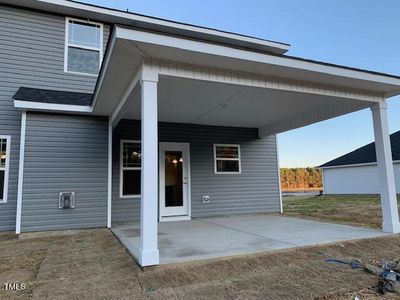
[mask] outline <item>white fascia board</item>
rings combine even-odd
[[[278,56],[232,48],[225,46],[170,36],[144,31],[117,26],[115,29],[117,38],[125,39],[155,45],[181,49],[194,52],[197,52],[248,61],[279,66],[313,72],[326,74],[340,77],[366,81],[370,81],[385,84],[398,85],[400,90],[400,78],[371,73],[361,70],[351,69],[344,67],[328,65],[321,63],[297,59],[292,57]]]
[[[321,167],[317,167],[322,170],[331,169],[348,168],[355,167],[372,166],[377,165],[377,162],[372,162],[370,163],[361,163],[357,164],[341,165],[333,166]],[[395,164],[399,164],[400,162],[400,160],[394,160],[393,163]]]
[[[114,51],[114,47],[116,40],[116,35],[114,30],[111,37],[110,35],[110,40],[107,51],[106,50],[106,55],[103,59],[101,69],[99,73],[92,101],[91,106],[94,107],[96,103],[100,89],[99,88],[101,87],[104,80],[105,74],[106,74],[110,64],[110,60],[113,52]]]
[[[128,99],[132,94],[135,88],[140,82],[142,75],[142,68],[140,68],[136,73],[133,79],[126,90],[118,103],[111,114],[110,120],[112,127],[115,127],[122,118],[122,114],[129,103]]]
[[[28,110],[47,111],[58,112],[62,112],[85,113],[92,113],[93,109],[92,106],[69,105],[63,104],[56,104],[37,102],[18,100],[14,100],[14,107],[19,109]]]
[[[289,44],[271,41],[259,38],[238,34],[215,29],[188,24],[152,17],[94,5],[72,1],[58,0],[22,0],[18,4],[24,7],[28,7],[52,12],[81,17],[96,19],[103,22],[132,26],[141,27],[148,30],[153,30],[173,34],[184,35],[188,37],[196,38],[228,44],[232,46],[244,47],[257,50],[269,51],[281,54],[285,53],[291,48]],[[15,0],[0,0],[0,3],[4,3],[16,5]]]

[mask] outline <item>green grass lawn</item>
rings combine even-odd
[[[333,222],[373,228],[381,228],[382,216],[379,196],[369,195],[354,195],[332,196],[318,196],[317,197],[296,199],[296,198],[284,199],[284,215],[301,217]]]

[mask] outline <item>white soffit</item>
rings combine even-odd
[[[159,82],[158,105],[158,118],[160,122],[167,122],[239,127],[259,128],[309,112],[317,109],[334,105],[345,105],[350,108],[347,113],[367,107],[372,104],[368,102],[342,98],[260,88],[248,87],[188,79],[161,76]],[[122,117],[126,119],[140,119],[140,95],[136,95],[136,98],[131,101]]]

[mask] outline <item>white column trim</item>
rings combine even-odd
[[[153,72],[144,65],[142,69],[142,73],[140,82],[141,84],[141,147],[142,151],[141,184],[141,216],[139,258],[139,265],[144,266],[155,265],[159,264],[158,235],[158,122],[157,95],[158,73]]]
[[[371,108],[373,121],[375,140],[375,144],[377,160],[381,202],[383,219],[382,228],[384,232],[393,233],[400,233],[400,226],[398,210],[396,190],[393,166],[391,147],[389,133],[387,115],[387,104],[384,102],[374,104]]]
[[[111,229],[112,217],[112,136],[113,128],[112,123],[110,118],[109,117],[108,130],[108,185],[107,206],[107,227]]]
[[[21,124],[20,144],[19,163],[18,181],[17,198],[16,221],[16,234],[20,234],[21,232],[21,223],[22,205],[23,187],[24,165],[25,148],[26,128],[26,111],[22,111]]]
[[[278,137],[279,136],[275,135],[276,147],[277,169],[278,173],[278,179],[279,197],[280,209],[280,213],[283,213],[283,202],[282,195],[281,182],[280,169],[279,152],[279,146]]]

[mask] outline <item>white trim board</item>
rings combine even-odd
[[[119,121],[120,121],[122,117],[122,113],[126,107],[129,103],[128,99],[131,96],[135,89],[140,83],[142,76],[143,69],[141,67],[136,73],[134,77],[126,90],[118,103],[111,114],[111,122],[112,126],[116,126]],[[93,98],[93,102],[92,106],[94,110],[94,108],[96,104],[96,98]],[[140,92],[140,86],[137,91],[137,94],[141,93]],[[138,101],[136,95],[135,95],[133,99],[137,101]]]
[[[281,213],[283,213],[283,201],[282,197],[281,178],[280,169],[279,150],[279,146],[278,137],[276,134],[275,136],[276,153],[277,169],[278,184],[279,194],[280,212]]]
[[[18,182],[17,200],[16,217],[16,234],[20,234],[21,232],[21,223],[22,205],[23,189],[24,167],[25,148],[26,128],[26,119],[27,115],[26,110],[22,112],[21,124],[20,147],[19,163]]]
[[[113,129],[110,118],[109,120],[108,129],[108,175],[107,202],[107,227],[111,229],[112,219],[112,139]]]
[[[5,203],[7,203],[8,197],[9,174],[10,166],[11,146],[11,136],[9,135],[0,135],[0,139],[5,139],[6,141],[6,157],[4,169],[4,178],[3,182],[0,182],[3,186],[3,197],[4,198],[0,199],[0,204]]]
[[[43,111],[62,112],[85,113],[87,114],[92,112],[93,110],[91,106],[70,105],[62,104],[54,104],[50,103],[36,102],[20,100],[14,100],[14,107],[20,109],[26,110],[27,109],[35,111]]]

